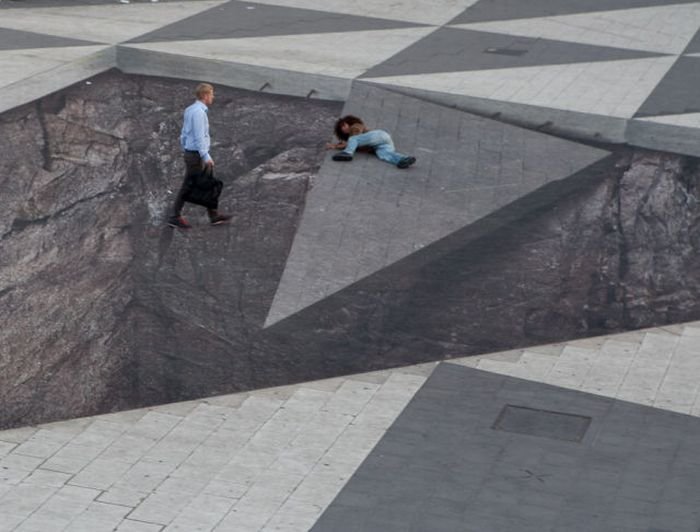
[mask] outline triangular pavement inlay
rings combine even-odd
[[[79,38],[104,43],[115,44],[149,32],[202,11],[221,4],[227,0],[201,0],[196,2],[176,2],[121,5],[123,4],[38,8],[14,9],[9,14],[0,18],[0,27],[18,30],[34,30],[40,27],[43,34],[67,38]]]
[[[700,53],[700,29],[695,35],[688,45],[685,51],[686,54]]]
[[[641,106],[636,115],[638,117],[693,113],[700,111],[700,68],[700,57],[687,55],[679,57],[663,79],[658,84],[655,89]]]
[[[496,212],[507,211],[507,206],[530,195],[545,185],[562,180],[606,157],[608,152],[469,114],[362,83],[356,83],[343,112],[365,117],[369,127],[386,129],[392,132],[398,151],[417,156],[418,162],[408,170],[401,170],[370,155],[358,154],[351,163],[332,162],[329,155],[320,170],[317,182],[308,195],[304,212],[265,325],[269,326],[418,251],[429,253],[430,245]]]
[[[123,46],[205,59],[246,64],[349,79],[355,78],[377,64],[425,36],[433,28],[421,26],[401,29],[319,34],[288,35],[256,38],[198,40],[196,46],[192,46],[192,41],[149,43],[134,43]],[[343,50],[342,61],[338,60],[338,48]],[[334,43],[333,47],[326,46],[329,41]]]
[[[478,71],[437,73],[426,75],[394,76],[371,78],[367,80],[384,85],[397,86],[534,106],[623,118],[632,118],[675,62],[675,55],[642,59],[527,67]]]
[[[545,39],[537,39],[487,32],[482,32],[453,28],[441,28],[368,72],[362,77],[377,77],[444,72],[469,71],[588,62],[646,58],[662,55],[650,52],[574,43]]]
[[[563,41],[664,53],[681,53],[700,27],[700,3],[694,3],[597,12],[592,13],[467,24],[456,26],[466,29],[502,33],[534,38],[545,38]]]
[[[63,47],[76,46],[90,46],[101,43],[72,38],[57,37],[34,32],[22,31],[0,27],[0,50],[10,50]]]
[[[303,9],[251,3],[232,0],[227,3],[137,38],[131,42],[151,42],[235,38],[258,37],[314,33],[335,33],[340,32],[415,27],[421,24]],[[325,46],[335,49],[335,43],[328,41]],[[338,61],[342,61],[342,50],[338,50]]]
[[[540,0],[481,0],[451,21],[451,24],[457,24],[519,19],[595,12],[609,10],[629,9],[654,6],[663,6],[671,4],[693,4],[698,0],[568,0],[564,1]]]

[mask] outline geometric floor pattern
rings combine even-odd
[[[411,518],[416,530],[556,530],[697,532],[700,516],[696,503],[700,411],[700,321],[685,324],[394,369],[0,432],[0,531],[47,532],[271,531],[341,530],[413,530],[391,526]],[[518,423],[517,407],[592,418],[576,435],[547,431],[548,423]],[[504,405],[511,405],[510,416],[500,416]],[[489,404],[476,390],[493,395]]]
[[[514,0],[403,0],[390,6],[364,0],[349,6],[338,0],[261,0],[253,3],[236,0],[185,0],[121,4],[105,0],[70,0],[25,3],[17,0],[0,2],[0,61],[4,64],[27,64],[27,78],[0,77],[0,92],[15,92],[23,85],[41,85],[46,93],[116,65],[128,69],[133,65],[119,57],[139,52],[141,60],[161,64],[162,74],[199,79],[206,76],[244,87],[345,100],[353,79],[359,78],[394,87],[459,96],[466,107],[476,105],[475,99],[489,101],[488,109],[500,110],[503,119],[532,117],[533,109],[543,109],[542,116],[552,119],[546,108],[566,113],[585,113],[592,121],[599,117],[613,117],[629,121],[645,119],[634,126],[653,130],[657,122],[698,128],[697,56],[700,51],[700,2],[689,0],[595,0],[518,2]],[[66,58],[76,65],[76,73],[57,79],[36,74],[55,67],[34,59],[33,50],[82,46],[86,46],[84,56]],[[114,46],[112,62],[85,67],[85,63],[95,52],[89,45]],[[625,134],[602,124],[595,133],[614,141],[625,141]],[[303,74],[292,85],[274,82],[280,71]],[[2,110],[22,102],[16,96],[3,103]],[[162,56],[181,59],[166,67]],[[688,151],[688,146],[677,144],[674,148]],[[29,91],[28,98],[35,98],[36,91]]]
[[[627,530],[698,532],[698,498],[697,419],[700,415],[700,322],[444,362],[422,389],[436,364],[378,372],[0,432],[0,531],[144,532],[210,530],[390,530],[399,523],[417,530],[454,530],[455,522],[481,530]],[[451,115],[467,122],[470,110],[530,125],[546,124],[564,134],[572,120],[587,125],[574,130],[578,136],[625,142],[630,124],[640,146],[700,155],[700,102],[697,89],[700,69],[700,0],[399,0],[395,2],[321,0],[183,0],[121,4],[111,0],[1,0],[0,5],[0,112],[114,67],[310,97],[343,100],[358,94],[407,96],[444,109],[446,100],[460,109]],[[553,437],[548,414],[588,420],[579,442]],[[484,382],[497,383],[498,400],[472,411],[469,392]],[[457,439],[485,457],[476,465],[461,453]],[[399,137],[400,145],[415,149],[420,161],[431,159],[408,137]],[[437,230],[411,245],[429,245]],[[443,424],[445,419],[476,422],[474,431],[465,423]],[[577,482],[587,482],[590,489],[577,492]],[[581,165],[601,154],[583,154]],[[452,217],[447,221],[463,225],[471,221]],[[405,175],[417,175],[420,163]]]

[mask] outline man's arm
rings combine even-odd
[[[193,119],[193,131],[195,146],[204,164],[213,164],[213,161],[209,153],[210,142],[207,133],[208,120],[204,111],[199,111],[194,114]]]

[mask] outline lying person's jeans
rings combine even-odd
[[[391,164],[395,165],[406,156],[396,151],[391,136],[384,130],[377,129],[371,131],[350,137],[343,152],[353,155],[358,147],[367,146],[374,148],[375,153],[378,158]]]

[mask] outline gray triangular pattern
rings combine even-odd
[[[683,53],[691,54],[696,53],[700,53],[700,29],[694,37],[690,42]]]
[[[477,31],[500,33],[531,38],[543,38],[561,41],[670,54],[681,54],[700,27],[700,3],[689,4],[644,7],[544,17],[464,24],[452,26]]]
[[[607,156],[608,152],[476,116],[369,85],[356,84],[343,112],[365,117],[371,126],[392,132],[398,152],[416,155],[418,163],[408,170],[400,170],[371,156],[359,155],[350,163],[335,163],[328,158],[321,168],[317,183],[309,194],[304,213],[266,323],[266,327],[420,250],[428,253],[428,246],[502,209],[549,183],[563,179]]]
[[[663,392],[634,387],[660,371],[650,365],[632,372],[638,380],[625,386],[635,403],[533,381],[534,368],[555,366],[548,361],[533,362],[533,372],[524,371],[513,364],[499,373],[440,363],[309,532],[399,531],[568,532],[663,532],[696,531],[700,526],[695,485],[700,485],[700,470],[696,461],[700,430],[699,418],[642,404]],[[567,383],[576,383],[595,371],[587,357],[599,356],[597,351],[582,348],[577,354],[572,348],[570,361],[550,370],[553,375],[567,374]],[[615,382],[619,367],[610,363],[596,372],[600,381]],[[678,385],[668,384],[668,396],[674,395]]]
[[[38,33],[9,29],[0,27],[0,50],[32,49],[41,48],[51,48],[81,46],[91,46],[99,43],[82,40],[51,36]]]
[[[389,29],[415,27],[421,24],[311,10],[245,2],[234,0],[225,4],[139,37],[130,42],[154,42],[205,39],[258,37],[282,35]],[[342,51],[339,51],[338,60],[342,61]],[[333,43],[329,41],[328,46],[333,48]]]
[[[381,64],[374,67],[362,76],[366,78],[447,72],[469,71],[589,62],[646,58],[666,55],[652,52],[622,49],[544,39],[536,39],[495,33],[453,28],[441,28]]]
[[[639,109],[635,116],[640,117],[679,114],[687,114],[700,112],[700,71],[700,57],[681,56],[672,67]]]
[[[671,4],[685,4],[696,3],[697,0],[673,0],[669,1],[659,0],[571,0],[563,1],[541,0],[481,0],[451,21],[450,24],[458,24],[539,17],[585,13],[601,11],[654,6],[665,6]]]

